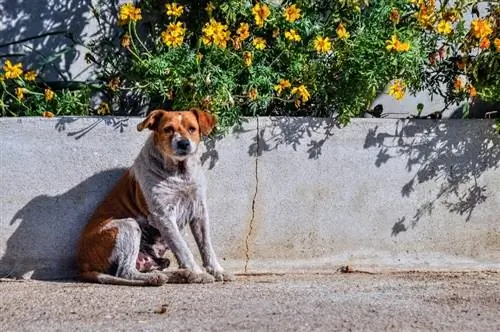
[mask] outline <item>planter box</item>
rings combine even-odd
[[[398,270],[443,270],[500,269],[500,138],[488,120],[450,120],[446,121],[416,120],[356,119],[346,128],[338,128],[332,120],[312,118],[250,118],[240,127],[234,128],[227,137],[207,139],[202,159],[208,178],[209,203],[215,248],[226,268],[234,272],[335,271],[342,266],[379,271]],[[74,277],[74,255],[77,238],[88,217],[126,167],[130,166],[149,133],[135,131],[139,118],[0,118],[0,180],[0,276],[46,279]]]

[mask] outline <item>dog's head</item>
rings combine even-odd
[[[154,139],[157,146],[163,154],[173,159],[182,160],[195,153],[203,135],[207,135],[212,131],[215,126],[216,120],[214,116],[204,111],[194,108],[187,111],[176,111],[154,110],[137,126],[138,132],[146,128],[154,131]]]

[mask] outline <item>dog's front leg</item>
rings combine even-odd
[[[191,272],[187,278],[187,282],[192,283],[206,283],[214,281],[214,276],[204,272],[202,268],[196,263],[195,259],[181,233],[177,224],[177,216],[176,207],[173,205],[168,205],[166,208],[151,214],[149,218],[149,222],[160,231],[161,236],[164,238],[169,248],[175,256],[178,262],[180,268],[184,268]]]
[[[201,216],[193,219],[190,223],[191,231],[200,251],[204,266],[207,272],[214,276],[217,281],[230,281],[234,279],[233,275],[224,271],[224,270],[219,263],[212,245],[210,233],[210,229],[207,209],[205,204],[203,207],[203,212]]]

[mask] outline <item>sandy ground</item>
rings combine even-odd
[[[196,331],[202,330],[217,331],[332,331],[337,330],[368,331],[396,331],[427,330],[460,331],[500,331],[500,273],[490,272],[469,273],[401,273],[379,274],[353,273],[238,276],[235,282],[198,285],[167,285],[160,287],[133,287],[102,285],[73,282],[21,281],[0,280],[0,331]]]

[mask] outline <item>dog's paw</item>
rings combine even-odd
[[[187,279],[188,281],[188,283],[211,283],[215,281],[215,277],[207,273],[197,273],[189,271],[190,273]]]
[[[166,283],[168,279],[166,275],[162,274],[163,273],[152,272],[151,275],[146,280],[147,285],[154,286],[160,286]]]
[[[233,281],[235,278],[233,274],[226,272],[222,270],[216,270],[208,268],[206,268],[207,272],[215,277],[215,281],[221,281],[219,282],[225,281],[223,282],[229,281]]]

